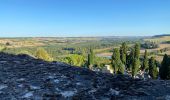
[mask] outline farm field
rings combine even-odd
[[[163,52],[158,52],[164,49],[169,48],[170,48],[170,44],[168,43],[164,43],[168,40],[166,39],[170,39],[170,36],[162,36],[160,37],[76,37],[44,37],[24,38],[1,38],[0,41],[0,45],[2,46],[6,46],[6,50],[4,52],[15,54],[19,54],[21,53],[28,54],[34,56],[37,49],[38,48],[44,48],[55,61],[61,61],[65,58],[74,54],[76,54],[81,55],[85,57],[84,59],[87,59],[87,56],[90,48],[93,48],[94,52],[95,52],[96,56],[103,59],[104,58],[110,59],[113,53],[113,48],[118,48],[120,47],[122,42],[126,42],[129,48],[130,47],[131,48],[137,42],[142,44],[149,40],[151,40],[155,42],[156,40],[161,40],[161,42],[159,41],[159,46],[156,48],[146,49],[148,48],[142,48],[141,46],[140,52],[141,58],[143,55],[145,50],[147,50],[149,54],[150,52],[152,57],[153,55],[157,61],[158,60],[159,62],[162,61],[163,56],[166,52],[166,54],[170,54],[170,50],[168,49],[167,50]]]

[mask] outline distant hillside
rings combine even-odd
[[[157,42],[158,43],[170,41],[170,34],[163,34],[161,35],[156,35],[150,38],[144,39],[144,41]]]
[[[163,34],[159,35],[155,35],[152,37],[159,37],[170,36],[170,34]]]

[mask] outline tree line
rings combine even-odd
[[[130,47],[127,46],[126,42],[123,42],[120,48],[114,48],[113,50],[113,54],[111,58],[111,65],[114,71],[114,74],[123,74],[127,73],[131,75],[134,79],[140,70],[141,71],[148,74],[154,79],[160,78],[163,79],[170,79],[170,57],[166,54],[164,55],[163,60],[160,64],[158,63],[160,62],[156,61],[154,57],[148,57],[148,53],[146,49],[143,56],[140,55],[140,46],[142,46],[138,43],[137,42],[134,46]],[[100,66],[105,63],[106,64],[105,62],[100,63],[101,61],[105,61],[105,59],[100,59],[94,56],[96,55],[91,47],[87,56],[77,54],[70,55],[66,57],[64,57],[61,61],[65,62],[71,65],[80,66],[86,66],[90,68],[90,69],[95,66]],[[48,61],[53,61],[53,57],[44,49],[42,48],[38,48],[35,53],[35,57],[39,59],[42,59]],[[3,51],[4,49],[5,48],[1,46],[0,50]],[[26,53],[30,53],[28,52],[23,52]],[[106,61],[107,63],[109,62],[107,61]],[[86,58],[87,57],[87,60]],[[101,65],[98,65],[99,64]]]
[[[127,73],[131,75],[134,79],[140,70],[141,71],[144,73],[147,73],[153,79],[158,79],[158,77],[162,79],[170,79],[170,57],[166,54],[164,55],[163,60],[161,64],[160,65],[158,61],[156,61],[154,57],[148,57],[148,53],[146,49],[143,56],[140,55],[140,44],[138,43],[131,47],[128,47],[126,43],[124,42],[123,42],[120,48],[114,48],[111,60],[111,65],[114,71],[114,74],[123,74]],[[65,62],[71,65],[80,66],[86,66],[90,69],[96,65],[98,61],[96,60],[97,58],[92,48],[89,51],[87,58],[87,62],[86,59],[81,55],[75,55],[75,54],[64,58],[63,62]],[[36,50],[36,57],[40,59],[43,59],[48,61],[52,61],[52,59],[44,49],[40,48]]]
[[[145,73],[149,74],[153,79],[157,79],[159,76],[162,79],[170,79],[170,58],[169,56],[165,54],[162,62],[160,66],[159,65],[159,64],[155,59],[154,57],[148,57],[148,53],[146,49],[144,53],[144,54],[141,58],[140,53],[140,44],[138,43],[136,43],[134,47],[128,48],[128,47],[125,42],[124,42],[120,48],[114,48],[112,57],[111,62],[111,64],[114,70],[114,74],[124,74],[126,72],[130,73],[132,77],[136,78],[135,77],[139,71],[143,71]]]

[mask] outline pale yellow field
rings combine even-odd
[[[149,39],[144,39],[144,41],[157,42],[157,43],[166,41],[170,41],[170,36],[164,36],[160,37],[157,37]]]
[[[146,49],[149,53],[150,52],[158,50],[165,48],[170,47],[170,44],[161,44],[160,43],[159,48],[151,49]],[[142,49],[139,51],[142,53],[144,53],[145,49]]]
[[[110,56],[114,53],[108,52],[106,53],[102,53],[96,54],[99,56]]]
[[[44,44],[40,42],[29,40],[23,40],[19,41],[15,39],[0,39],[0,44],[4,44],[9,43],[10,45],[9,44],[8,48],[12,48],[25,47],[32,47],[39,46],[43,46]]]
[[[111,48],[109,48],[97,49],[94,50],[94,52],[100,52],[113,49],[114,48],[109,47]]]
[[[170,44],[161,44],[159,45],[159,48],[155,48],[155,49],[147,49],[148,52],[153,52],[153,51],[156,51],[162,49],[170,47]],[[154,55],[155,58],[157,61],[161,62],[163,58],[163,55],[166,53],[167,54],[170,55],[170,51],[166,51],[166,52],[162,53],[162,55]],[[103,56],[103,57],[106,57],[106,56],[112,56],[112,52],[102,52],[102,53],[99,53],[97,54],[98,56]],[[142,49],[140,51],[141,57],[145,51],[145,49]],[[109,48],[103,49],[101,50],[99,49],[99,51],[110,49]],[[111,49],[111,48],[110,48]],[[153,55],[152,56],[153,56]]]

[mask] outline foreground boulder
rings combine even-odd
[[[1,100],[66,100],[123,100],[129,100],[133,99],[142,100],[156,100],[154,99],[163,100],[170,100],[170,81],[156,80],[150,80],[132,79],[131,77],[127,76],[120,75],[114,76],[113,75],[90,71],[90,70],[83,68],[74,67],[63,63],[57,62],[46,62],[42,60],[35,59],[26,55],[14,55],[10,54],[0,53],[0,96]]]

